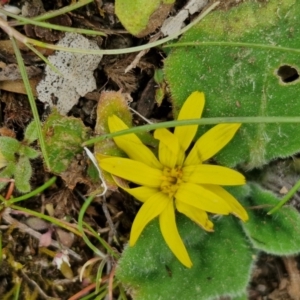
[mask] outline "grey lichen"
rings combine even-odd
[[[82,53],[74,53],[62,51],[56,51],[56,53],[48,58],[51,64],[57,68],[61,74],[54,71],[47,65],[45,69],[46,77],[37,85],[37,91],[39,100],[47,104],[51,107],[56,106],[59,112],[64,115],[68,113],[77,102],[79,98],[87,93],[96,89],[96,83],[93,72],[97,67],[103,55],[86,54]],[[71,48],[92,49],[99,49],[96,43],[86,38],[79,34],[73,33],[66,33],[65,37],[59,41],[58,46]]]

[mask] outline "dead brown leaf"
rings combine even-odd
[[[77,183],[82,183],[88,185],[86,186],[90,186],[92,185],[85,172],[86,168],[87,167],[83,161],[79,159],[74,159],[71,163],[66,171],[60,174],[60,175],[65,182],[66,186],[70,189],[73,190],[75,187]]]
[[[19,68],[17,64],[4,64],[6,63],[0,61],[0,81],[14,81],[18,79],[21,79],[22,77],[20,73]],[[42,70],[41,69],[34,66],[27,66],[29,67],[25,67],[28,77],[31,78],[41,74],[42,72]]]
[[[21,94],[27,95],[27,93],[24,85],[23,80],[19,79],[21,80],[17,80],[11,81],[12,80],[6,81],[0,81],[0,89],[6,91]],[[29,82],[34,96],[37,96],[36,87],[38,84],[40,80],[40,78],[35,77],[30,79],[29,78]]]
[[[15,94],[7,92],[3,92],[0,98],[1,102],[5,103],[4,114],[4,124],[8,127],[12,127],[9,125],[15,124],[19,125],[19,126],[24,128],[27,123],[32,119],[32,112],[27,97],[21,94]],[[0,85],[1,87],[1,83],[0,81]]]

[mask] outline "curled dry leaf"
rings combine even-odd
[[[6,63],[0,61],[0,81],[11,80],[21,79],[22,78],[17,64],[4,64]],[[33,66],[28,66],[30,67],[26,67],[26,71],[29,78],[39,75],[41,73],[41,69],[38,68]]]
[[[63,31],[52,30],[48,28],[41,27],[29,24],[25,24],[24,28],[26,36],[34,38],[40,38],[48,42],[52,42],[57,41],[65,35]],[[31,18],[42,14],[46,12],[43,5],[42,1],[38,0],[33,0],[35,1],[25,2],[22,8],[22,15],[26,17]],[[46,21],[51,24],[55,24],[65,26],[71,26],[72,22],[71,18],[66,14],[60,15]]]

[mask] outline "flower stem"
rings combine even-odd
[[[38,112],[33,94],[30,84],[21,53],[18,47],[14,37],[11,37],[11,39],[13,47],[17,60],[21,75],[23,80],[27,95],[30,105],[34,120],[35,121],[38,134],[39,142],[40,146],[47,169],[50,170],[50,164],[47,152],[44,138],[42,132],[41,123],[40,121]]]
[[[55,177],[53,177],[45,183],[44,184],[33,191],[31,192],[16,198],[13,198],[7,201],[6,202],[7,206],[11,206],[10,205],[21,201],[26,200],[35,196],[39,194],[49,187],[55,182],[57,178]]]
[[[300,123],[300,117],[276,117],[278,116],[270,117],[226,117],[206,118],[175,121],[171,121],[144,125],[131,128],[100,136],[89,140],[83,143],[82,146],[86,146],[91,145],[97,142],[114,137],[128,134],[154,130],[160,128],[167,128],[180,126],[191,125],[203,125],[225,123],[244,123],[242,124],[251,123]]]
[[[245,43],[243,42],[237,42],[211,41],[207,41],[203,42],[181,42],[174,44],[172,44],[164,45],[163,48],[170,48],[185,47],[190,46],[194,47],[199,46],[218,46],[241,47],[254,48],[258,48],[267,50],[271,50],[287,52],[291,52],[300,53],[300,49],[285,47],[278,46],[266,44]]]
[[[267,213],[269,215],[273,214],[275,212],[283,206],[286,202],[292,198],[295,193],[299,190],[300,186],[300,180],[299,180],[282,199],[276,206]]]

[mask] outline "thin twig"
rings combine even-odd
[[[29,227],[25,224],[22,223],[10,216],[11,208],[7,207],[8,208],[5,208],[1,215],[4,220],[9,224],[13,225],[23,232],[26,233],[39,240],[41,239],[42,234],[36,231]],[[68,253],[71,256],[76,260],[78,261],[82,261],[82,258],[77,253],[72,250],[68,248],[64,248]],[[51,239],[51,241],[50,246],[51,246],[60,250],[62,250],[62,248],[58,242],[54,240]]]
[[[112,236],[116,238],[117,236],[117,232],[111,217],[107,206],[106,197],[104,194],[102,198],[103,199],[102,208],[105,216],[109,225],[110,229],[111,233],[112,231]]]
[[[36,289],[41,297],[47,300],[60,300],[60,298],[54,298],[50,296],[48,296],[34,280],[29,278],[26,273],[22,270],[20,270],[22,275],[25,279],[28,282]]]
[[[125,70],[125,73],[127,73],[136,67],[140,60],[150,49],[146,49],[138,53],[134,59],[130,64]],[[153,42],[158,40],[161,34],[160,32],[155,35],[151,37],[148,43],[149,44]]]

